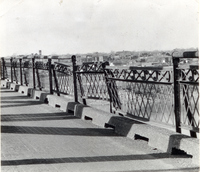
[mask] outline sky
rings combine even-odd
[[[120,51],[124,50],[131,51],[171,50],[177,48],[197,48],[199,43],[199,0],[0,0],[0,57],[16,54],[26,54],[37,53],[40,49],[44,55],[57,54],[75,54],[80,53],[103,52]]]

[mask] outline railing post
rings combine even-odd
[[[36,86],[35,81],[35,58],[33,56],[32,61],[32,66],[33,80],[33,88],[35,89],[36,88],[35,84]]]
[[[51,90],[49,90],[51,95],[52,93],[53,95],[53,88],[52,75],[52,68],[51,59],[48,59],[48,63],[49,67],[48,65],[49,69],[49,89]]]
[[[10,62],[11,66],[10,70],[11,74],[11,82],[13,82],[13,72],[12,67],[13,65],[12,64],[13,58],[11,56]]]
[[[109,65],[109,63],[105,64],[105,62],[102,66],[103,68],[105,80],[108,92],[110,105],[110,113],[112,113],[113,112],[112,107],[112,101],[111,86],[111,79],[109,82],[108,77],[108,75],[106,71],[106,65]]]
[[[20,69],[20,85],[23,85],[23,81],[22,72],[22,59],[20,57],[19,61]]]
[[[176,128],[176,132],[181,133],[181,111],[180,94],[180,85],[178,79],[179,81],[180,75],[180,70],[176,69],[178,68],[178,66],[180,59],[178,58],[173,57],[173,65],[174,81],[174,108],[175,118]]]
[[[3,80],[4,78],[5,80],[5,62],[4,57],[0,58],[3,59],[1,61],[2,65],[1,63],[2,71],[1,69],[2,73],[1,76]]]
[[[77,69],[76,62],[76,57],[74,54],[72,57],[73,71],[73,75],[74,89],[74,101],[77,102],[78,102],[78,98],[77,87],[77,80],[76,73]]]
[[[13,62],[12,65],[13,63],[13,70],[14,76],[14,80],[16,83],[17,84],[18,84],[18,80],[16,71],[17,69],[16,70],[17,66],[17,62]]]
[[[55,71],[53,66],[53,75],[56,89],[57,95],[60,96],[59,85],[58,84],[58,80],[56,74],[56,69]]]

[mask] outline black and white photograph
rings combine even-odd
[[[196,172],[200,172],[199,131],[200,114],[199,106],[199,0],[0,0],[0,65],[1,87],[0,91],[1,157],[1,172]]]

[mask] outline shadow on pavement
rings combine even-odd
[[[119,136],[113,131],[115,130],[100,128],[70,128],[52,127],[38,127],[20,126],[1,126],[1,133],[7,133],[26,134],[35,134],[54,135],[68,135],[87,136],[115,136],[113,137]]]
[[[131,155],[121,155],[107,156],[103,156],[85,157],[75,157],[59,158],[41,159],[31,159],[13,160],[5,160],[1,161],[1,165],[3,166],[20,165],[40,164],[47,164],[66,163],[78,163],[97,162],[103,162],[116,161],[120,161],[139,160],[152,160],[164,158],[179,158],[179,156],[173,156],[169,154],[165,153],[156,153],[154,154],[149,154]],[[188,158],[186,155],[184,158]],[[184,157],[182,156],[181,156],[182,158]]]
[[[14,101],[16,100],[12,101],[13,100],[10,101],[4,100],[0,103],[6,103],[4,104],[11,103],[27,103],[27,102],[26,98],[25,100],[22,101],[18,100]],[[39,102],[35,100],[36,101],[28,101],[29,102],[33,103],[34,105],[34,102],[38,102],[37,103]],[[40,103],[41,105],[41,102]]]
[[[3,115],[1,117],[1,121],[4,122],[22,121],[33,121],[50,120],[61,120],[74,119],[78,119],[77,117],[73,116],[73,113],[61,112],[57,112],[59,113],[45,113],[29,114],[19,114],[9,115],[11,114]]]
[[[18,91],[8,90],[1,91],[3,90],[0,91],[2,93],[8,93],[12,92],[16,92]]]
[[[29,99],[30,101],[31,98],[27,96],[23,95],[25,96],[1,96],[1,100],[10,100],[19,99],[19,100],[24,99]],[[3,102],[4,101],[2,101],[2,102]]]
[[[138,170],[124,171],[117,171],[120,172],[199,172],[199,168],[197,167],[194,167],[190,168],[185,168],[171,169],[160,169],[152,170],[154,169],[148,170]]]
[[[19,103],[23,103],[21,104],[13,104],[5,105],[1,105],[1,108],[15,107],[22,106],[29,106],[43,104],[41,102],[37,101],[22,101]],[[1,101],[1,104],[5,103],[9,103],[7,102]],[[11,103],[15,103],[17,102],[8,101]]]

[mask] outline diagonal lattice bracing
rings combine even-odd
[[[179,80],[180,86],[180,91],[181,110],[181,125],[188,128],[192,131],[198,131],[199,129],[199,69],[198,65],[191,65],[190,67],[186,68],[179,68],[179,69],[181,76]]]
[[[137,69],[104,69],[108,80],[108,88],[111,94],[111,99],[112,107],[116,110],[120,110],[124,113],[130,115],[134,117],[139,117],[140,119],[144,119],[154,121],[161,122],[174,125],[173,92],[173,86],[171,81],[172,77],[171,78],[172,71],[162,70],[162,71],[150,69]]]
[[[82,97],[93,98],[108,99],[108,93],[106,84],[104,74],[100,73],[100,74],[89,73],[85,73],[83,74],[79,74],[79,76],[81,79],[81,85],[82,93]]]
[[[77,67],[77,72],[76,72],[78,80],[78,88],[79,86],[78,94],[80,97],[81,98],[91,98],[107,100],[109,99],[108,91],[105,79],[104,69],[107,64],[107,62],[104,63],[100,62],[92,62],[90,63],[83,63],[82,65],[78,66]]]
[[[181,87],[181,122],[184,126],[185,125],[189,126],[193,128],[199,128],[199,89],[198,85],[190,85],[182,84]]]

